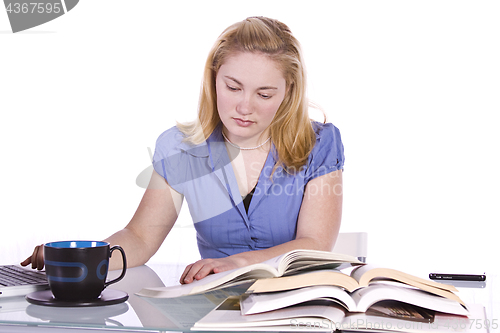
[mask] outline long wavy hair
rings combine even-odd
[[[266,55],[278,65],[286,81],[287,92],[269,127],[270,137],[276,147],[278,164],[290,173],[301,168],[306,162],[308,157],[314,146],[316,138],[308,112],[308,101],[306,95],[306,77],[302,52],[299,43],[286,25],[274,19],[263,17],[250,17],[228,27],[219,37],[210,51],[205,67],[198,109],[198,118],[195,122],[176,125],[186,135],[186,139],[194,144],[198,144],[207,139],[221,122],[217,109],[216,78],[219,68],[230,56],[238,52],[253,52]]]

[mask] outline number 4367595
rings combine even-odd
[[[8,13],[13,13],[17,14],[21,13],[25,14],[30,13],[37,13],[41,14],[46,13],[52,13],[59,14],[62,10],[60,3],[9,3],[6,9]]]

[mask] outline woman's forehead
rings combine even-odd
[[[265,85],[270,84],[275,85],[285,80],[278,63],[270,57],[262,53],[246,52],[239,52],[228,57],[224,62],[219,69],[218,74],[236,81],[241,84],[245,84],[245,81],[251,81]]]

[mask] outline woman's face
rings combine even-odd
[[[229,57],[220,67],[216,77],[216,86],[218,114],[224,125],[224,132],[230,141],[242,147],[252,147],[256,146],[269,137],[267,130],[284,98],[286,91],[286,82],[276,63],[268,57],[262,54],[247,52],[239,52]]]

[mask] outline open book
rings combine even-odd
[[[457,324],[461,333],[487,332],[485,325],[474,325],[474,323],[485,319],[484,310],[482,306],[476,304],[469,306],[470,311],[468,316],[456,315],[439,312],[433,312],[432,319],[417,321],[405,319],[392,315],[377,315],[366,313],[348,313],[343,306],[336,304],[328,304],[312,303],[288,307],[272,311],[247,315],[242,315],[240,307],[240,298],[232,296],[228,298],[215,309],[210,312],[194,325],[190,330],[209,331],[298,331],[330,332],[338,330],[365,332],[407,332],[411,333],[434,332],[456,332]],[[428,295],[435,298],[439,297],[432,295]]]
[[[369,264],[355,268],[350,275],[334,270],[322,270],[310,272],[292,276],[258,280],[249,287],[247,293],[260,293],[284,291],[313,286],[336,286],[341,287],[349,292],[368,286],[370,283],[384,281],[396,281],[452,300],[464,305],[463,301],[455,294],[457,290],[454,286],[436,282],[428,279],[424,279],[393,269],[377,267]]]
[[[456,288],[452,286],[424,279],[391,269],[381,268],[366,265],[355,268],[349,275],[333,270],[327,270],[308,272],[293,276],[255,281],[247,290],[246,294],[241,297],[240,304],[241,319],[235,315],[234,319],[246,322],[252,318],[265,318],[285,315],[294,318],[298,315],[297,311],[301,312],[300,317],[309,320],[310,304],[324,303],[322,307],[315,310],[323,313],[325,318],[331,320],[332,313],[339,313],[336,309],[341,308],[347,316],[361,312],[365,316],[386,314],[391,312],[393,308],[400,308],[404,305],[414,309],[422,309],[422,313],[428,311],[442,313],[458,316],[467,316],[469,312],[464,303],[454,292]],[[402,313],[399,309],[394,313]]]
[[[241,304],[241,313],[245,315],[265,312],[311,301],[324,300],[341,305],[349,312],[365,312],[374,304],[384,301],[394,301],[412,305],[430,310],[458,315],[467,315],[468,311],[462,303],[444,297],[436,296],[422,290],[394,285],[380,284],[375,283],[367,287],[362,288],[350,293],[339,287],[322,285],[308,287],[277,293],[268,293],[250,294],[242,297]]]
[[[202,279],[189,284],[156,288],[145,288],[136,294],[140,296],[162,298],[176,297],[200,293],[253,281],[257,279],[266,279],[292,275],[301,272],[319,269],[331,269],[336,268],[343,264],[361,265],[362,263],[352,256],[324,251],[306,250],[294,250],[264,262],[210,275]]]

